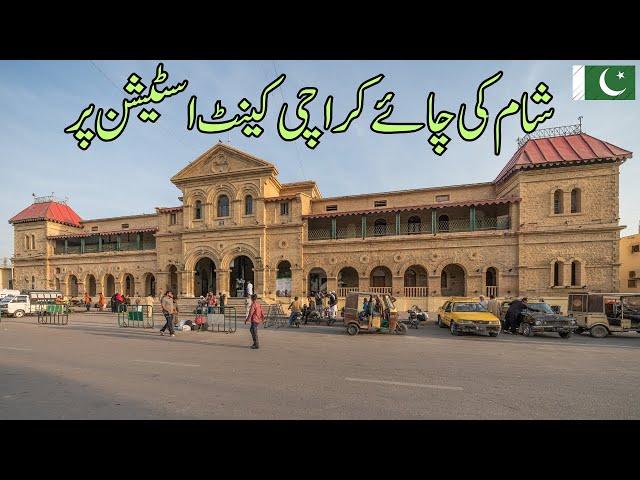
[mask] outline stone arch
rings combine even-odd
[[[320,290],[327,291],[328,287],[328,277],[326,269],[322,267],[314,267],[309,269],[306,273],[305,278],[308,293],[312,292],[316,292]]]
[[[430,273],[430,275],[435,276],[440,276],[443,270],[447,265],[451,264],[455,264],[461,267],[465,275],[465,278],[468,278],[469,274],[469,267],[462,262],[452,259],[448,259],[450,260],[445,260],[439,263],[435,269],[435,273]]]
[[[143,273],[143,292],[144,296],[148,296],[157,297],[157,283],[156,278],[154,274],[150,272]]]
[[[74,273],[68,274],[65,282],[67,291],[66,292],[67,297],[77,297],[79,293],[79,286],[78,288],[79,282],[78,278]]]
[[[404,287],[428,287],[428,282],[429,272],[427,268],[422,265],[418,263],[412,263],[403,270]],[[416,274],[414,275],[409,274],[412,270]]]
[[[122,288],[121,287],[123,296],[131,297],[136,295],[136,281],[134,275],[130,273],[123,273],[121,282]]]
[[[468,275],[465,269],[461,264],[452,262],[443,267],[440,272],[440,285],[442,296],[466,296],[467,288]]]
[[[103,278],[102,284],[103,286],[103,293],[106,298],[110,298],[112,296],[116,293],[116,279],[112,273],[106,273]]]
[[[183,203],[188,205],[192,205],[196,200],[201,200],[203,204],[209,203],[208,198],[209,194],[206,190],[199,188],[191,191],[188,194],[184,199]]]
[[[339,269],[336,276],[338,284],[338,288],[358,288],[360,283],[360,274],[356,267],[350,266],[345,266]]]
[[[550,268],[550,286],[562,286],[566,283],[565,279],[565,275],[564,271],[567,264],[567,260],[562,257],[555,257],[549,262]],[[557,279],[556,277],[556,264],[558,264],[558,268]]]
[[[92,297],[96,296],[99,292],[97,290],[97,280],[96,276],[90,273],[85,276],[84,285],[85,289],[85,293],[86,292]]]
[[[217,266],[221,265],[221,256],[219,252],[215,249],[209,246],[196,246],[191,251],[186,254],[184,264],[184,269],[187,271],[193,271],[197,262],[204,257],[209,257]],[[167,270],[169,267],[167,265]]]
[[[230,264],[233,259],[239,256],[247,256],[253,263],[255,269],[262,268],[262,263],[258,260],[260,257],[259,252],[251,245],[243,243],[240,243],[224,249],[221,256],[221,268],[227,270],[230,268]]]
[[[217,205],[218,198],[222,195],[226,195],[229,197],[230,203],[237,198],[238,191],[233,185],[229,184],[223,184],[221,185],[217,185],[215,188],[211,189],[207,197],[207,202],[213,205]]]
[[[568,260],[569,274],[569,284],[574,287],[581,287],[587,284],[586,273],[586,265],[583,259],[579,257],[573,257]],[[577,263],[578,270],[574,272],[574,263],[578,262]],[[574,275],[575,273],[575,284],[574,281]]]
[[[390,268],[385,265],[379,265],[371,269],[369,276],[370,287],[374,288],[381,287],[393,287],[393,273]]]
[[[566,207],[564,200],[564,189],[560,186],[556,185],[551,188],[549,192],[550,198],[550,214],[561,214],[565,213]],[[560,208],[558,213],[556,213],[555,202],[556,204],[556,196],[558,197],[560,204]]]
[[[260,193],[259,188],[255,185],[251,183],[245,183],[239,187],[236,191],[236,196],[232,199],[244,201],[245,195],[251,195],[255,201],[259,196],[260,198]]]

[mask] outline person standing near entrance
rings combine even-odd
[[[166,320],[165,324],[160,331],[161,336],[164,336],[164,332],[168,327],[170,334],[171,338],[175,336],[173,324],[173,313],[175,309],[172,291],[169,289],[161,299],[161,304],[162,312]]]
[[[86,307],[86,311],[89,312],[90,310],[92,300],[88,293],[86,291],[84,295],[83,301]]]
[[[224,314],[225,312],[225,310],[226,296],[224,292],[222,292],[221,291],[219,304],[220,308],[220,313]]]
[[[253,295],[253,286],[251,282],[252,281],[248,281],[246,287],[247,296],[250,297]]]
[[[264,318],[264,313],[261,306],[257,300],[257,295],[253,294],[251,297],[252,303],[247,316],[244,322],[246,326],[247,321],[251,322],[250,330],[252,337],[253,341],[253,345],[251,345],[251,349],[259,349],[258,334],[258,326],[263,322]]]

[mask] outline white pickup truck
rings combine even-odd
[[[43,306],[38,302],[44,302],[53,303],[57,297],[63,294],[59,291],[31,291],[15,295],[10,295],[5,297],[0,300],[0,316],[12,316],[18,318],[31,314],[36,314]]]

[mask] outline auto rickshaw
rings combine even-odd
[[[349,335],[356,335],[361,331],[376,333],[385,333],[406,334],[408,330],[406,324],[398,322],[398,312],[394,304],[393,298],[387,294],[380,294],[369,292],[354,292],[348,294],[346,298],[344,310],[344,324]]]
[[[640,294],[630,293],[584,293],[570,293],[568,297],[568,315],[575,318],[578,328],[574,333],[581,333],[587,330],[594,338],[602,338],[611,333],[635,331],[640,333]]]

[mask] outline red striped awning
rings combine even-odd
[[[79,238],[83,238],[95,236],[103,236],[123,234],[140,233],[145,233],[149,232],[154,233],[158,231],[158,228],[154,227],[150,227],[148,228],[130,229],[115,231],[109,231],[99,232],[99,231],[74,234],[70,234],[51,236],[46,237],[51,240],[62,239]]]
[[[495,205],[502,204],[515,203],[520,201],[520,197],[511,196],[509,197],[503,197],[492,199],[472,200],[461,202],[441,202],[437,203],[412,206],[381,208],[374,208],[365,210],[351,211],[323,213],[304,215],[302,217],[308,219],[313,218],[327,218],[354,215],[362,215],[378,213],[390,213],[431,209],[473,206]]]

